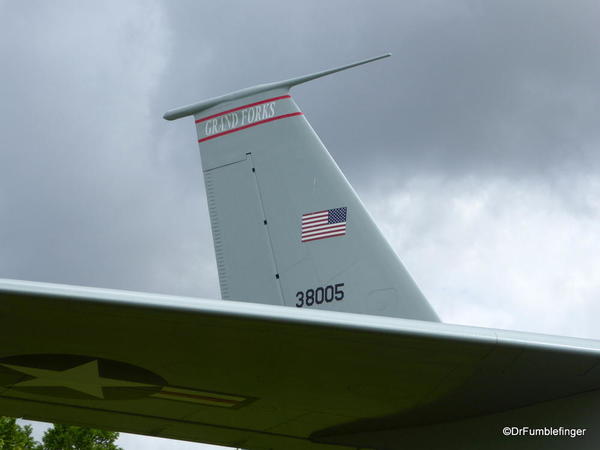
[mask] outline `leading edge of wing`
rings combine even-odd
[[[318,328],[330,328],[368,333],[396,335],[435,340],[451,341],[487,345],[515,346],[523,348],[592,356],[600,356],[600,340],[596,340],[561,336],[414,320],[328,311],[299,309],[282,306],[218,300],[79,286],[8,279],[0,279],[0,311],[5,308],[5,295],[20,297],[25,301],[32,298],[37,302],[68,301],[78,305],[101,305],[116,312],[128,310],[141,310],[171,314],[184,314],[189,317],[196,316],[215,316],[252,321],[300,325]]]

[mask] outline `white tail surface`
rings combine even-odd
[[[195,118],[206,186],[221,292],[224,299],[275,304],[303,308],[316,308],[435,321],[439,319],[375,224],[356,194],[290,95],[288,90],[296,84],[376,59],[380,57],[317,74],[248,89],[168,112],[164,118],[173,119],[193,114]]]

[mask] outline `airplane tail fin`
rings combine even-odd
[[[375,224],[356,194],[290,95],[292,86],[391,55],[387,54],[345,66],[297,78],[257,86],[169,111],[164,116],[168,121],[191,115],[195,118],[205,181],[222,297],[230,300],[247,301],[435,321],[439,319]]]

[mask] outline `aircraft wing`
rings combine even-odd
[[[398,448],[389,444],[392,431],[395,443],[410,444],[427,439],[429,427],[486,417],[540,402],[569,397],[600,388],[600,342],[411,320],[238,302],[230,302],[9,280],[0,280],[0,414],[31,419],[85,425],[120,431],[254,449]]]

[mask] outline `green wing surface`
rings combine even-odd
[[[8,280],[1,280],[0,291],[0,414],[31,419],[85,425],[127,432],[254,449],[399,448],[401,442],[409,448],[432,439],[452,439],[452,431],[442,435],[448,424],[461,424],[480,417],[500,417],[508,411],[526,411],[529,404],[564,400],[596,390],[600,385],[600,342],[444,324],[440,323],[240,302],[211,300]],[[498,424],[493,420],[492,432],[499,436]]]

